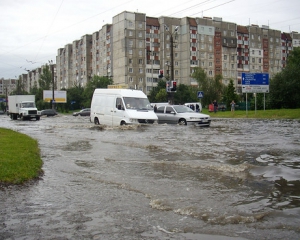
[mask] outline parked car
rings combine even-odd
[[[55,109],[46,109],[41,111],[41,115],[46,115],[48,117],[49,116],[53,116],[57,115],[57,113]]]
[[[90,108],[86,108],[84,109],[83,109],[78,112],[73,112],[73,116],[90,116]]]
[[[157,115],[159,124],[162,123],[174,124],[187,125],[206,126],[210,126],[210,124],[211,120],[209,115],[204,114],[195,112],[190,108],[186,106],[182,105],[167,105],[165,106],[159,106],[157,109],[156,115]]]
[[[185,103],[184,105],[192,109],[193,111],[198,112],[202,112],[202,104],[199,102],[194,102],[192,103]]]

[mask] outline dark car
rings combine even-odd
[[[73,112],[73,116],[90,116],[90,108],[86,108],[84,109],[83,109],[78,112]]]
[[[46,115],[48,117],[49,116],[53,116],[57,115],[57,111],[56,113],[55,109],[46,109],[41,111],[41,115]]]

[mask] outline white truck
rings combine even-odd
[[[35,96],[33,95],[10,95],[12,96],[8,96],[8,107],[9,115],[11,119],[16,120],[19,118],[23,120],[32,120],[30,119],[40,120],[40,114],[37,109],[35,103]]]

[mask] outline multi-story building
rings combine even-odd
[[[300,47],[300,33],[294,31],[292,32],[291,33],[292,40],[293,42],[292,46],[293,48],[296,47]]]
[[[241,76],[243,72],[264,72],[269,73],[271,78],[285,67],[287,55],[292,48],[300,45],[300,36],[296,31],[289,34],[270,29],[266,26],[251,25],[247,26],[239,26],[235,23],[227,22],[215,17],[192,18],[188,17],[182,18],[174,18],[163,16],[158,18],[148,17],[143,13],[137,13],[125,11],[113,17],[112,24],[106,24],[98,31],[91,35],[87,34],[58,50],[57,59],[57,89],[69,88],[75,85],[85,86],[93,75],[112,77],[115,84],[124,84],[129,88],[140,89],[147,94],[153,87],[157,86],[159,71],[163,70],[165,77],[170,80],[175,80],[180,84],[197,85],[196,81],[191,76],[196,67],[201,67],[212,78],[222,74],[222,82],[227,85],[231,78],[234,82],[237,92],[241,93]],[[41,72],[37,70],[28,72],[28,76],[23,76],[24,82],[29,85],[28,89],[32,88],[33,84],[38,83],[37,79]]]
[[[145,80],[146,88],[146,92],[150,92],[153,88],[157,86],[159,71],[161,70],[160,67],[160,25],[158,19],[159,18],[146,17],[146,67],[145,74],[146,82]],[[169,74],[166,71],[165,74]]]
[[[281,58],[282,64],[281,62],[282,68],[285,68],[287,63],[287,59],[289,54],[292,49],[293,44],[291,35],[288,33],[283,33],[285,32],[281,33]]]
[[[66,46],[65,44],[65,48],[60,48],[57,53],[56,60],[56,65],[58,70],[56,75],[57,85],[58,89],[67,89],[73,86],[73,84],[75,79],[72,75],[72,67],[73,63],[72,58],[72,46],[71,44],[67,44]]]
[[[18,79],[7,79],[1,78],[0,81],[0,95],[6,96],[8,95],[15,90],[16,90],[17,80]]]
[[[241,89],[242,79],[242,73],[250,72],[249,71],[249,34],[248,29],[246,26],[242,26],[238,25],[237,28],[237,87],[236,89],[238,93],[242,93],[242,87]]]

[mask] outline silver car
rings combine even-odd
[[[194,112],[192,109],[183,105],[167,105],[165,106],[159,106],[157,109],[156,115],[157,115],[159,124],[163,123],[172,124],[188,125],[205,126],[210,126],[210,124],[211,120],[209,115]]]

